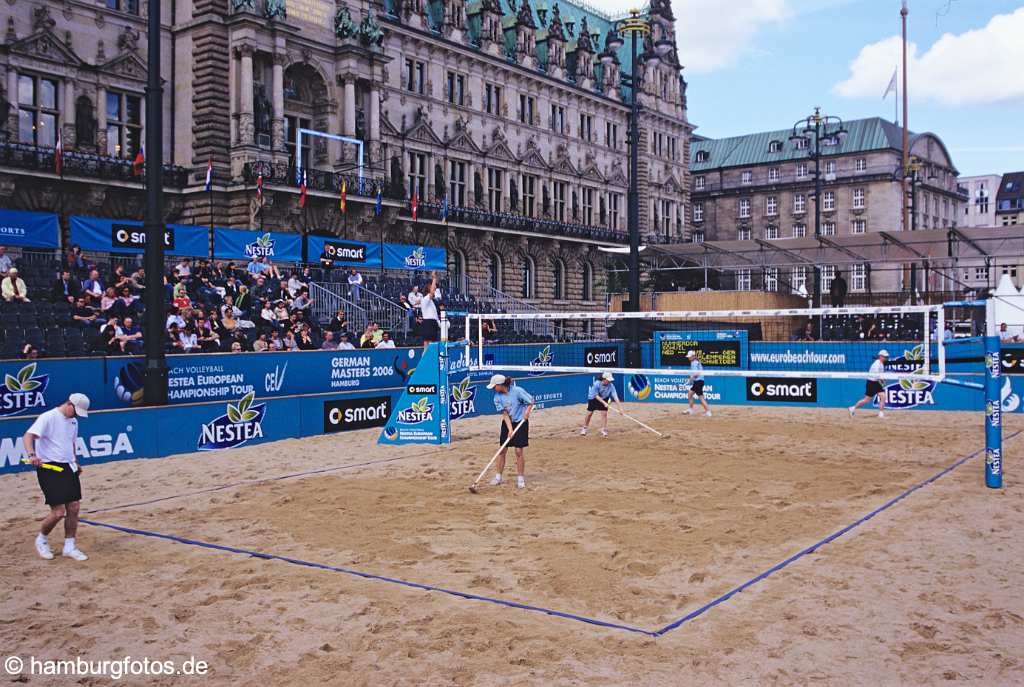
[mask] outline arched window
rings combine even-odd
[[[553,298],[557,300],[563,300],[567,297],[565,291],[566,277],[565,262],[559,258],[555,258],[553,266],[554,278]]]
[[[451,273],[450,288],[454,288],[460,290],[464,290],[464,279],[466,272],[466,260],[465,253],[459,249],[455,249],[450,252],[451,260]]]
[[[500,291],[502,288],[502,262],[501,257],[495,253],[490,256],[488,267],[490,287]]]
[[[524,261],[523,284],[523,297],[529,299],[536,298],[535,284],[536,276],[536,265],[534,260],[531,256],[526,256]]]
[[[583,262],[582,269],[582,299],[585,301],[593,300],[593,268],[589,262]]]
[[[710,157],[710,153],[707,151],[701,150],[696,152],[695,161],[699,163],[709,161]]]

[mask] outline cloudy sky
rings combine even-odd
[[[900,59],[900,0],[673,0],[682,62],[689,85],[689,116],[701,135],[716,137],[787,127],[819,105],[827,112],[848,119],[876,116],[894,119],[893,95],[883,102],[882,96]],[[962,175],[1024,171],[1024,0],[908,0],[910,52],[910,130],[935,132],[946,142]],[[595,3],[614,11],[629,8],[625,0],[607,0]]]

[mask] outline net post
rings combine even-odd
[[[468,369],[471,364],[471,356],[472,344],[471,335],[470,314],[467,309],[465,317],[465,354],[464,354],[468,374]]]
[[[997,489],[1002,487],[1003,472],[1002,453],[1001,391],[1000,387],[1001,375],[1001,344],[996,327],[994,299],[989,298],[986,302],[986,329],[984,338],[985,350],[985,437],[986,441],[985,454],[985,483],[988,488]]]
[[[938,374],[940,379],[945,379],[946,373],[946,363],[945,354],[946,350],[945,343],[945,310],[944,306],[940,306],[937,313],[936,332],[936,345],[938,353]]]
[[[924,370],[925,375],[930,375],[930,346],[931,342],[930,331],[930,310],[925,310],[923,314],[923,329],[924,341],[923,348]]]
[[[477,318],[477,328],[478,360],[478,364],[481,368],[484,363],[484,351],[482,331],[482,327],[483,317],[481,316]]]

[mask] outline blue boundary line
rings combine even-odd
[[[438,592],[463,599],[480,601],[580,622],[591,625],[620,630],[655,638],[663,636],[700,616],[807,555],[830,543],[893,506],[913,493],[936,481],[982,453],[985,449],[979,449],[954,462],[934,475],[914,485],[854,522],[829,535],[675,621],[657,630],[650,630],[493,597],[488,597],[431,585],[419,583],[268,553],[217,544],[161,533],[95,521],[84,518],[79,521],[85,524],[108,529],[126,534],[149,537],[213,550],[288,563],[294,565],[350,575],[364,579],[389,583],[420,590]],[[268,480],[282,479],[325,471],[343,469],[335,467],[293,475],[286,475]],[[1024,430],[1019,430],[1006,437],[1007,441],[1021,434]],[[393,458],[375,462],[386,462],[405,458]],[[213,489],[214,491],[231,487],[227,485]]]

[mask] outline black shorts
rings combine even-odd
[[[608,406],[597,397],[593,398],[588,401],[587,409],[589,412],[598,411],[608,411]]]
[[[421,322],[420,329],[420,335],[424,341],[431,342],[436,342],[440,340],[440,328],[438,320],[429,319],[425,319]]]
[[[509,442],[509,447],[518,448],[526,448],[529,444],[529,422],[526,420]],[[503,445],[508,437],[509,430],[504,420],[501,425],[499,440],[499,445]],[[519,423],[513,422],[513,428]]]
[[[40,467],[36,469],[37,479],[44,496],[46,504],[52,506],[61,505],[81,500],[81,489],[79,473],[72,471],[68,464],[57,464],[64,469],[58,472]]]
[[[874,397],[875,395],[883,392],[883,385],[878,381],[870,380],[866,382],[865,393],[865,397]]]
[[[691,386],[691,390],[694,395],[703,397],[704,393],[704,387],[705,383],[704,380],[698,380],[693,382]]]

